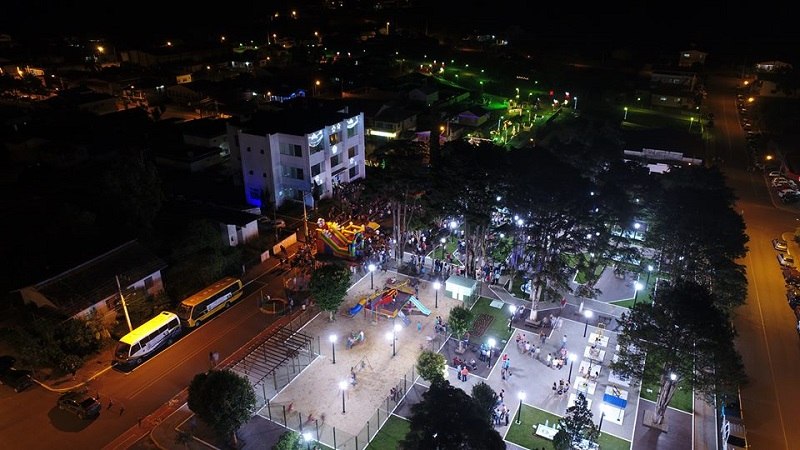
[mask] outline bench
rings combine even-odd
[[[539,320],[533,321],[527,318],[524,322],[524,326],[531,328],[539,328],[543,326],[543,320]]]

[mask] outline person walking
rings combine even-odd
[[[469,372],[465,364],[462,368],[461,372],[462,382],[466,382]]]

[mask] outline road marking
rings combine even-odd
[[[764,322],[763,312],[761,306],[760,298],[758,291],[757,282],[754,275],[752,279],[755,290],[755,297],[762,329],[762,333],[767,349],[766,353],[768,358],[770,373],[772,380],[773,391],[775,395],[776,403],[781,426],[781,430],[784,438],[785,448],[789,448],[785,427],[785,423],[783,418],[777,391],[775,388],[778,385],[775,377],[775,373],[772,361],[770,348],[766,333],[766,328]],[[748,266],[753,267],[752,255],[749,251],[748,254]]]

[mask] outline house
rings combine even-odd
[[[684,50],[679,53],[678,65],[679,67],[690,68],[696,64],[704,65],[708,53],[696,50]]]
[[[489,110],[481,106],[474,106],[457,114],[457,124],[474,127],[479,127],[489,120],[491,114]]]
[[[439,100],[439,88],[432,85],[425,85],[409,90],[408,97],[409,101],[430,107]]]
[[[670,70],[655,70],[651,73],[650,82],[650,87],[668,87],[685,91],[694,91],[697,84],[697,77],[694,72]]]
[[[257,208],[249,208],[238,209],[226,207],[188,203],[178,203],[171,206],[168,213],[186,220],[188,218],[206,220],[217,224],[221,233],[221,238],[225,244],[231,247],[235,247],[258,238],[258,221],[261,211]]]
[[[272,203],[279,207],[287,201],[296,201],[312,204],[308,195],[315,188],[321,198],[331,197],[334,185],[365,177],[365,163],[364,116],[362,112],[350,113],[347,107],[334,107],[323,105],[308,106],[302,103],[280,111],[260,111],[248,116],[243,116],[228,123],[228,141],[231,152],[231,167],[243,181],[247,204],[260,207]]]
[[[756,70],[762,72],[767,72],[786,71],[792,69],[792,65],[788,63],[781,61],[775,60],[770,61],[765,61],[756,63],[755,66]]]
[[[409,110],[401,106],[396,106],[384,105],[375,115],[370,122],[370,125],[366,132],[368,135],[393,139],[400,137],[404,131],[411,131],[416,130],[417,124],[417,113]]]
[[[114,322],[119,305],[120,289],[126,297],[139,296],[149,297],[162,293],[164,289],[161,272],[166,267],[166,263],[135,240],[124,244],[48,279],[17,290],[25,304],[33,304],[40,308],[51,308],[59,311],[67,317],[85,319],[96,313],[104,322]]]

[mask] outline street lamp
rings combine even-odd
[[[695,120],[694,117],[690,117],[690,124],[689,131],[691,131],[694,120]]]
[[[645,286],[648,287],[649,285],[650,278],[651,274],[654,269],[653,265],[649,264],[647,267],[647,272],[648,270]]]
[[[574,110],[577,110],[578,99],[577,95],[575,98],[574,96]]]
[[[306,442],[307,446],[307,450],[310,450],[311,434],[310,432],[304,432],[302,435],[304,441]]]
[[[342,414],[345,414],[346,412],[345,393],[347,389],[348,383],[345,381],[340,381],[339,383],[339,387],[342,392]]]
[[[396,341],[397,339],[396,334],[401,328],[400,324],[395,324],[390,332],[387,332],[386,336],[392,343],[392,357],[396,356]]]
[[[321,82],[318,80],[316,80],[314,84],[314,96],[318,95],[317,94],[317,90],[320,85]]]
[[[516,421],[515,421],[518,426],[521,422],[521,413],[522,403],[525,398],[525,392],[520,391],[518,394],[519,400],[519,404]]]
[[[370,263],[368,266],[368,269],[370,273],[371,281],[371,290],[374,289],[374,271],[376,270],[376,266],[374,264]]]
[[[444,259],[445,257],[445,251],[444,247],[445,247],[446,238],[442,237],[441,239],[440,237],[441,251],[441,258]]]
[[[574,363],[577,358],[577,356],[573,353],[568,354],[568,358],[570,362],[570,369],[568,377],[568,384],[571,380],[571,377]]]
[[[633,301],[633,306],[635,306],[637,301],[638,293],[644,286],[638,281],[634,283],[634,289],[635,291]]]
[[[508,327],[508,332],[512,331],[512,327],[513,319],[517,309],[515,305],[510,305],[509,307],[510,315]]]
[[[601,407],[601,414],[599,423],[598,428],[598,433],[600,433],[602,429],[603,422],[605,414],[605,408]]]
[[[585,323],[584,335],[582,336],[586,337],[588,326],[589,319],[593,316],[593,312],[592,311],[587,309],[588,310],[584,310],[584,316],[586,320]]]
[[[624,116],[623,120],[627,120],[628,111],[628,107],[626,107],[628,106],[624,107]]]
[[[491,367],[491,360],[493,352],[494,347],[496,344],[496,342],[494,338],[488,338],[489,352],[487,365],[487,368]]]
[[[438,308],[438,291],[442,285],[437,281],[433,283],[433,288],[435,292],[435,308]]]
[[[337,339],[337,336],[333,334],[332,333],[329,337],[332,347],[332,354],[333,364],[337,363],[336,362],[335,353],[335,343]]]

